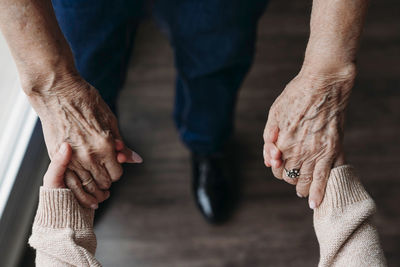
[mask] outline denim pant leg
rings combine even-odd
[[[176,102],[175,100],[174,120],[184,143],[195,153],[205,155],[218,152],[229,138],[233,130],[233,117],[237,93],[247,72],[251,66],[255,50],[256,33],[258,20],[265,8],[267,0],[157,0],[154,9],[154,14],[162,29],[167,33],[175,52],[175,62],[177,69]]]
[[[60,26],[72,50],[77,68],[83,78],[99,90],[102,97],[109,105],[114,112],[116,112],[116,101],[119,91],[122,87],[125,77],[135,32],[142,14],[143,0],[116,0],[112,1],[102,0],[52,0],[54,10]]]

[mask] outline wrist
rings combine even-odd
[[[21,84],[22,88],[29,99],[42,98],[50,98],[54,96],[64,95],[70,92],[76,88],[79,83],[83,80],[78,73],[75,68],[63,67],[59,67],[49,70],[42,70],[39,72],[32,71],[29,75],[21,75]]]
[[[356,64],[353,62],[336,62],[320,60],[316,60],[312,58],[305,58],[301,70],[299,74],[301,76],[310,78],[314,80],[331,81],[333,82],[338,81],[347,81],[353,83],[355,79],[357,72]]]
[[[82,92],[88,89],[87,83],[84,81],[76,71],[63,69],[63,70],[58,69],[51,72],[45,72],[35,78],[30,78],[23,83],[23,89],[28,98],[29,101],[41,119],[45,119],[53,114],[59,108],[73,100],[74,97],[78,101]]]
[[[23,90],[28,97],[33,97],[43,95],[47,95],[53,92],[54,94],[54,90],[59,84],[68,83],[73,80],[75,80],[79,75],[75,68],[69,65],[64,64],[60,64],[54,67],[46,66],[39,68],[32,69],[28,72],[20,72],[20,76],[21,84]]]
[[[334,41],[329,42],[323,38],[314,38],[310,37],[305,54],[305,56],[302,69],[318,74],[335,74],[342,75],[354,78],[356,73],[355,54],[355,50],[347,48],[337,44],[333,45]],[[318,41],[313,40],[317,39]]]

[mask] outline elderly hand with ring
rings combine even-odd
[[[332,168],[343,163],[336,160],[341,150],[345,109],[349,98],[355,75],[355,66],[349,65],[328,74],[326,73],[319,76],[305,67],[300,72],[287,86],[271,107],[264,133],[264,162],[267,167],[271,167],[274,176],[296,186],[297,196],[304,197],[309,196],[309,204],[312,209],[319,206],[322,201],[328,177]]]
[[[267,167],[272,167],[274,176],[296,186],[297,194],[302,197],[309,195],[309,206],[313,209],[319,206],[323,198],[327,181],[332,168],[343,163],[338,157],[341,151],[343,134],[344,114],[355,78],[356,72],[355,61],[363,23],[366,12],[368,1],[332,1],[314,0],[312,10],[310,25],[310,34],[301,71],[286,87],[271,107],[264,133],[264,162]]]

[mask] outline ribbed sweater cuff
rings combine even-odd
[[[364,188],[360,182],[357,174],[353,167],[349,165],[342,165],[344,166],[337,167],[331,170],[330,176],[328,181],[324,198],[321,204],[315,211],[316,216],[325,214],[334,211],[334,212],[343,211],[345,207],[353,204],[357,202],[363,201],[371,198]]]
[[[40,190],[39,202],[34,224],[37,226],[52,228],[66,228],[79,229],[92,228],[93,226],[94,210],[81,207],[70,189],[52,189],[41,187]]]

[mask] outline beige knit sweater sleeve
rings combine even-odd
[[[314,212],[314,226],[320,247],[320,259],[319,266],[365,267],[386,266],[385,258],[379,242],[378,234],[371,220],[372,217],[375,212],[375,204],[360,182],[354,170],[351,166],[346,165],[332,169],[323,202]]]
[[[83,208],[79,205],[72,192],[68,189],[48,189],[41,187],[38,207],[32,230],[32,235],[29,240],[29,244],[36,250],[36,266],[44,267],[73,266],[102,266],[94,257],[96,247],[96,238],[93,229],[94,210]]]
[[[375,212],[375,204],[361,184],[352,167],[348,166],[342,166],[332,170],[328,183],[323,203],[314,211],[314,226],[320,246],[320,259],[319,266],[349,267],[358,266],[387,266],[379,241],[377,232],[370,219]],[[93,211],[80,206],[69,189],[49,189],[41,188],[39,204],[32,231],[32,235],[29,240],[30,245],[37,250],[36,266],[101,266],[94,256],[96,248],[96,240],[93,230]]]

